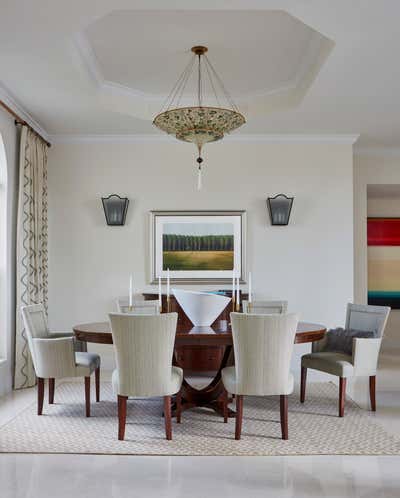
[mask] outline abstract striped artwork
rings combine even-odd
[[[400,218],[368,218],[367,223],[368,259],[368,304],[389,306],[395,309],[400,309]]]

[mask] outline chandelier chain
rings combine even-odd
[[[225,97],[233,109],[237,112],[238,112],[238,108],[226,88],[222,80],[211,63],[206,55],[204,55],[205,60],[211,69],[211,70],[219,84],[225,96]]]

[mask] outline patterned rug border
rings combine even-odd
[[[222,453],[212,452],[205,452],[201,454],[188,452],[182,452],[178,453],[173,450],[170,452],[132,452],[128,446],[126,451],[89,451],[47,450],[43,451],[39,450],[31,451],[4,450],[0,444],[0,454],[14,454],[18,455],[22,454],[55,455],[78,455],[119,456],[144,456],[149,457],[176,456],[187,457],[185,456],[198,457],[220,456],[239,457],[255,457],[259,456],[266,457],[299,456],[393,456],[400,455],[400,439],[391,433],[387,432],[385,428],[374,420],[374,415],[368,411],[363,409],[349,396],[346,397],[346,406],[348,410],[352,405],[362,412],[360,416],[370,425],[370,429],[373,429],[383,433],[387,439],[392,441],[392,443],[399,446],[397,451],[393,452],[375,450],[371,452],[359,451],[345,451],[319,452],[292,452],[285,450],[281,451],[279,450],[272,454],[265,454],[258,452],[251,453],[229,452]],[[0,426],[0,443],[2,432],[6,430],[18,419],[31,412],[36,409],[36,400],[33,401],[4,424]],[[79,385],[79,383],[66,380],[58,383],[56,389],[56,393],[63,387],[70,385]],[[319,386],[323,386],[328,384],[336,389],[337,387],[333,381],[321,382],[310,383],[310,385]],[[234,423],[229,425],[231,429],[232,442],[234,442]],[[103,382],[101,387],[110,386],[111,382]],[[117,426],[117,418],[115,415],[115,431]],[[170,444],[164,439],[163,444]],[[289,425],[290,423],[290,406],[289,408]],[[124,442],[129,445],[129,439]],[[295,389],[294,395],[297,393]]]

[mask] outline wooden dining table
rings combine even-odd
[[[184,377],[182,387],[182,411],[195,407],[205,407],[213,410],[222,416],[223,412],[223,405],[222,400],[223,388],[221,372],[223,368],[234,364],[233,339],[230,324],[221,321],[211,327],[196,327],[178,323],[175,341],[175,348],[183,346],[205,347],[216,346],[224,346],[224,353],[218,369],[213,375],[211,382],[203,388],[197,388],[190,383],[188,372],[184,372]],[[73,327],[74,334],[77,339],[86,343],[113,344],[110,322],[95,322],[77,325]],[[318,324],[299,321],[295,338],[295,344],[311,343],[323,339],[327,327]],[[175,349],[173,361],[174,365],[179,365]],[[235,417],[235,411],[229,410],[229,417]],[[190,372],[191,377],[196,373]]]

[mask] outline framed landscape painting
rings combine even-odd
[[[151,211],[151,283],[156,283],[160,275],[165,280],[169,268],[171,280],[195,283],[227,283],[232,281],[233,269],[243,282],[245,273],[245,245],[246,213],[242,211]]]
[[[368,259],[368,304],[375,305],[389,306],[395,309],[400,309],[400,218],[368,218],[367,223]]]

